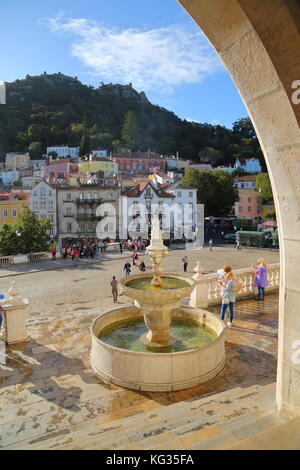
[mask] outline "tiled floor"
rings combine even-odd
[[[180,392],[160,393],[141,393],[124,389],[104,382],[97,378],[91,370],[89,362],[90,344],[90,326],[92,321],[99,312],[79,310],[75,313],[67,313],[59,318],[53,314],[49,315],[36,313],[29,318],[28,327],[31,338],[30,343],[2,349],[0,355],[0,448],[16,448],[26,444],[29,449],[39,446],[48,447],[52,439],[58,436],[70,436],[74,433],[83,432],[92,422],[97,425],[106,423],[106,429],[113,428],[114,422],[122,418],[149,412],[158,413],[170,405],[178,403],[189,403],[210,395],[241,387],[271,384],[276,380],[278,297],[276,293],[266,297],[264,302],[249,300],[237,302],[233,327],[227,331],[226,343],[227,363],[223,371],[219,376],[203,385]],[[151,436],[154,447],[159,448],[159,437]],[[250,393],[243,400],[254,400]],[[215,312],[219,312],[219,307],[210,309]],[[135,448],[143,448],[142,442]],[[168,434],[162,438],[168,440]]]

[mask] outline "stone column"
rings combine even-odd
[[[8,302],[2,305],[3,311],[2,309],[3,320],[2,327],[0,333],[0,338],[8,344],[11,344],[28,341],[29,339],[25,324],[25,310],[28,305],[28,299],[22,299],[18,290],[16,287],[16,281],[11,281],[11,287],[8,291],[9,295]]]
[[[197,262],[197,264],[193,271],[196,273],[192,278],[196,281],[196,285],[190,297],[189,306],[195,308],[204,308],[208,306],[208,284],[206,281],[205,276],[203,276],[203,269],[200,262]]]

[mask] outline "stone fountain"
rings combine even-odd
[[[155,391],[179,390],[196,385],[212,378],[225,366],[225,327],[223,322],[210,312],[181,306],[181,301],[192,293],[195,287],[196,281],[185,276],[170,274],[164,274],[161,264],[168,251],[163,242],[159,218],[155,216],[152,225],[151,242],[146,251],[151,258],[153,273],[130,276],[120,282],[123,290],[123,294],[135,301],[135,306],[126,306],[106,311],[95,319],[91,327],[92,340],[91,363],[93,369],[100,377],[119,385],[138,390]],[[189,340],[195,334],[196,341]]]

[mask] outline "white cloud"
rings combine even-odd
[[[71,50],[72,56],[78,59],[103,81],[126,83],[132,82],[134,87],[139,90],[152,91],[163,93],[172,93],[175,87],[185,84],[192,84],[199,83],[209,75],[221,70],[221,64],[217,56],[202,33],[195,29],[189,31],[182,26],[173,25],[168,27],[153,29],[128,29],[120,30],[116,28],[107,27],[100,23],[82,18],[77,19],[64,17],[62,13],[55,17],[47,20],[48,27],[54,32],[63,33],[69,33],[73,36]]]

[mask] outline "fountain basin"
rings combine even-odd
[[[131,389],[145,391],[164,391],[181,390],[201,384],[215,377],[223,368],[225,364],[225,325],[217,316],[201,309],[195,309],[180,307],[173,312],[173,320],[192,321],[202,325],[204,321],[207,327],[213,330],[217,336],[215,340],[203,347],[177,352],[140,352],[123,349],[110,345],[98,338],[103,331],[119,322],[143,318],[141,309],[133,306],[113,309],[97,317],[91,327],[92,340],[91,361],[92,368],[98,376],[112,383]]]
[[[141,336],[141,341],[150,347],[159,349],[171,345],[174,341],[169,332],[169,328],[171,324],[173,312],[180,307],[181,300],[191,294],[195,286],[195,281],[187,277],[178,275],[170,274],[162,276],[162,286],[158,287],[151,285],[153,274],[146,274],[142,275],[135,275],[121,280],[121,283],[124,295],[135,300],[136,306],[140,308],[146,325],[149,331]]]

